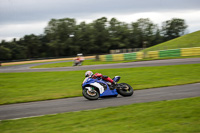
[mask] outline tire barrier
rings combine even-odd
[[[114,61],[131,60],[137,60],[147,58],[157,59],[160,58],[177,57],[186,56],[199,56],[200,54],[200,47],[194,47],[192,48],[188,48],[172,49],[167,50],[153,51],[149,51],[145,53],[146,52],[135,52],[131,53],[117,54],[100,55],[99,58],[102,61]]]

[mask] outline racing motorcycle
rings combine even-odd
[[[120,83],[115,86],[111,85],[111,83],[104,80],[100,78],[95,79],[88,77],[86,77],[83,82],[82,85],[82,93],[85,98],[91,100],[97,100],[98,98],[109,97],[117,97],[118,95],[119,94],[126,97],[127,96],[131,96],[133,93],[134,92],[132,87],[129,84],[125,83]],[[112,79],[116,82],[118,82],[120,80],[120,76],[116,76]]]
[[[77,61],[75,60],[73,64],[73,66],[81,66],[83,61]]]

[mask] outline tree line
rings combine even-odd
[[[111,49],[133,48],[137,48],[148,47],[170,40],[178,37],[184,35],[187,27],[185,20],[178,18],[174,18],[170,20],[164,21],[160,27],[147,18],[143,18],[139,19],[135,22],[129,23],[121,22],[115,18],[108,20],[105,16],[90,23],[82,22],[77,24],[76,20],[71,18],[55,19],[51,19],[48,24],[44,29],[44,33],[40,35],[26,35],[18,40],[14,39],[8,42],[4,40],[0,43],[0,60],[13,60],[20,59],[41,58],[50,57],[73,56],[79,53],[83,53],[84,55],[91,54],[101,54],[108,53]]]

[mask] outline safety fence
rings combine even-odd
[[[125,53],[121,54],[112,54],[104,55],[100,55],[99,58],[102,61],[115,61],[130,60],[134,60],[148,58],[156,59],[161,58],[173,57],[190,56],[196,56],[200,55],[200,47],[195,47],[191,48],[186,48],[174,49],[162,50],[156,51],[140,52]]]

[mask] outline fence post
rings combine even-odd
[[[99,55],[96,55],[96,60],[99,61]]]

